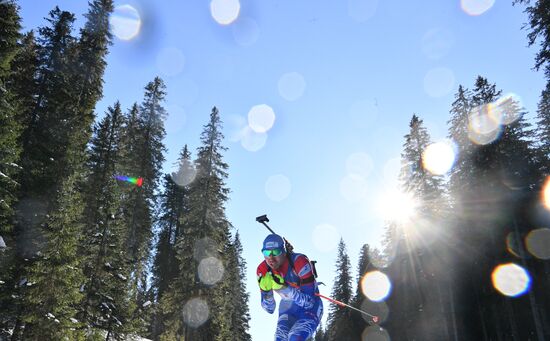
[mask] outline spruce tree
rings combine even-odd
[[[498,135],[493,140],[480,142],[475,138],[476,144],[466,141],[468,147],[460,146],[459,150],[468,149],[468,155],[457,163],[451,175],[451,185],[450,192],[454,208],[458,208],[453,224],[455,230],[454,238],[466,246],[468,258],[458,254],[453,268],[456,269],[449,296],[456,310],[457,318],[453,318],[453,333],[463,338],[497,338],[503,333],[516,336],[522,328],[518,327],[517,320],[512,317],[512,313],[504,315],[498,313],[504,309],[515,310],[515,314],[524,315],[526,310],[518,306],[514,307],[507,299],[494,293],[494,289],[490,279],[490,274],[497,265],[512,260],[509,253],[502,248],[502,243],[512,233],[520,238],[529,230],[529,222],[518,225],[518,214],[523,210],[524,202],[530,202],[531,190],[540,179],[539,169],[531,141],[532,133],[524,117],[525,113],[513,99],[502,100],[501,91],[482,77],[478,77],[469,98],[470,117],[477,115],[494,114],[495,107],[504,117],[515,117],[514,120],[500,122]],[[466,128],[457,126],[458,121],[454,121],[450,129],[454,131]],[[525,336],[535,327],[525,324]],[[538,320],[535,315],[527,320]]]
[[[538,141],[538,154],[540,158],[541,170],[545,175],[550,175],[550,79],[547,83],[546,88],[542,92],[538,106],[537,115],[537,126],[536,141]]]
[[[94,117],[92,111],[98,98],[85,103],[81,101],[82,95],[73,84],[81,84],[78,71],[87,69],[88,64],[80,63],[78,68],[74,68],[79,59],[77,40],[72,35],[73,14],[63,11],[56,7],[47,19],[51,26],[39,28],[40,35],[38,53],[39,67],[37,73],[38,83],[33,113],[22,139],[23,147],[22,199],[19,207],[18,242],[21,257],[33,258],[32,264],[23,266],[21,272],[31,286],[21,295],[24,306],[14,333],[19,337],[22,326],[21,322],[26,323],[23,337],[35,338],[39,335],[55,339],[59,335],[71,335],[67,330],[74,329],[76,306],[81,299],[80,287],[84,281],[81,266],[81,256],[78,252],[78,240],[82,227],[84,205],[80,191],[85,178],[84,163],[86,156],[85,149],[91,135],[91,126]],[[87,92],[101,94],[101,89],[90,87]],[[51,275],[45,270],[53,268]],[[56,281],[53,286],[48,279]],[[44,297],[50,298],[44,303]],[[34,244],[36,248],[28,248]],[[47,319],[52,315],[57,317]]]
[[[331,297],[343,303],[350,304],[352,297],[352,287],[351,266],[344,241],[340,239],[338,246],[336,264],[336,276]],[[331,341],[342,340],[355,340],[352,334],[353,323],[351,310],[346,308],[335,305],[330,306],[327,324],[327,340]]]
[[[357,267],[356,288],[355,292],[351,300],[351,305],[356,308],[377,316],[379,315],[379,310],[378,303],[372,301],[362,292],[361,283],[362,279],[368,272],[376,270],[376,268],[371,260],[371,257],[379,258],[375,261],[380,263],[381,257],[378,250],[374,248],[372,249],[368,244],[364,244],[361,248]],[[353,328],[350,332],[353,336],[354,339],[360,339],[365,328],[369,326],[368,322],[372,321],[370,317],[364,316],[360,313],[357,312],[352,315]]]
[[[127,229],[124,239],[129,261],[131,266],[128,291],[132,301],[137,304],[137,309],[133,314],[133,324],[144,331],[150,310],[143,308],[148,306],[147,302],[152,298],[147,292],[147,276],[150,258],[150,249],[152,245],[153,229],[156,220],[155,213],[158,195],[157,191],[161,175],[161,170],[166,148],[162,142],[165,135],[164,120],[167,114],[163,106],[166,90],[164,82],[158,76],[146,85],[144,97],[141,105],[134,104],[130,111],[127,125],[122,138],[123,143],[122,157],[124,161],[121,168],[125,176],[140,177],[144,180],[141,187],[133,186],[128,188],[123,195],[123,209],[125,222]]]
[[[9,80],[14,59],[17,53],[21,53],[17,42],[20,36],[19,31],[21,27],[17,4],[11,1],[0,2],[0,121],[0,241],[2,245],[0,249],[0,304],[0,325],[9,326],[14,315],[14,300],[8,287],[13,287],[14,256],[15,244],[13,230],[14,207],[18,196],[19,184],[17,176],[20,169],[19,160],[21,149],[19,138],[21,131],[21,124],[18,118],[19,105],[14,89],[10,88]]]
[[[175,284],[180,285],[177,281],[179,277],[180,265],[177,256],[177,243],[182,237],[184,225],[183,223],[189,211],[188,202],[189,190],[189,186],[195,176],[195,171],[187,145],[185,145],[181,152],[177,163],[178,167],[176,171],[170,175],[166,174],[164,178],[163,192],[160,198],[160,215],[158,225],[159,229],[154,262],[152,270],[152,288],[155,294],[156,310],[153,318],[151,335],[155,338],[164,333],[164,317],[162,311],[167,307],[162,307],[161,303],[166,292],[170,290],[170,286]]]
[[[11,68],[11,64],[18,50],[17,42],[20,35],[20,18],[18,12],[18,8],[15,3],[10,1],[0,3],[0,21],[2,24],[0,30],[0,189],[0,236],[7,237],[7,233],[12,231],[12,224],[13,208],[17,195],[18,184],[16,175],[20,167],[18,165],[20,151],[21,149],[18,142],[21,129],[20,124],[17,119],[17,110],[18,106],[13,93],[7,87],[7,80],[10,75]]]
[[[220,116],[218,110],[214,107],[210,115],[210,120],[204,127],[201,137],[201,145],[197,150],[196,166],[197,174],[190,186],[189,203],[189,213],[183,220],[184,229],[180,239],[177,243],[177,255],[180,266],[179,274],[176,281],[179,285],[172,285],[161,304],[164,313],[168,315],[165,332],[160,339],[180,338],[196,340],[233,340],[232,334],[233,308],[227,295],[233,292],[232,271],[238,259],[236,249],[231,243],[230,229],[231,225],[225,216],[225,205],[229,191],[225,184],[228,166],[223,160],[223,152],[227,149],[222,144],[223,136]],[[209,314],[196,319],[196,315],[184,307],[193,299],[198,300],[208,307]],[[215,265],[206,272],[211,275],[203,277],[199,271],[201,262],[223,265],[223,270]],[[181,314],[184,310],[184,318],[181,322]]]
[[[239,233],[237,232],[230,248],[234,254],[230,260],[229,265],[227,270],[230,277],[229,281],[233,283],[230,294],[226,298],[230,303],[232,314],[232,318],[229,323],[231,329],[230,333],[233,337],[234,340],[243,341],[251,341],[251,337],[249,333],[248,334],[250,317],[248,305],[249,299],[249,295],[246,289],[246,263],[242,255],[242,251],[243,251]]]
[[[109,107],[104,117],[94,128],[94,135],[91,141],[88,166],[90,172],[85,189],[86,206],[84,219],[85,224],[80,245],[80,252],[83,256],[83,269],[86,280],[81,289],[85,296],[82,302],[79,318],[90,330],[86,331],[89,336],[100,332],[90,328],[98,328],[108,333],[110,337],[120,336],[124,332],[132,331],[128,321],[130,316],[128,299],[126,294],[127,280],[129,273],[128,264],[124,250],[123,237],[126,231],[121,211],[122,187],[127,184],[117,182],[115,177],[120,171],[121,144],[124,119],[119,103],[117,101],[113,107]]]
[[[529,23],[531,30],[528,34],[528,42],[530,46],[539,41],[540,49],[536,56],[535,63],[535,67],[538,71],[541,67],[545,68],[550,60],[550,17],[548,10],[549,5],[547,0],[514,0],[513,3],[522,3],[527,6],[525,11],[528,15]]]
[[[415,338],[437,339],[445,337],[444,323],[438,322],[431,326],[428,316],[440,316],[441,302],[441,295],[438,290],[441,269],[444,267],[439,258],[439,248],[434,246],[435,241],[445,244],[446,240],[438,240],[445,234],[442,225],[442,213],[446,213],[445,199],[443,195],[442,180],[440,176],[433,175],[423,166],[423,155],[431,141],[423,122],[414,114],[409,124],[410,130],[406,136],[402,154],[402,167],[400,175],[400,183],[402,191],[411,197],[414,204],[414,216],[406,221],[394,222],[388,225],[389,245],[395,254],[395,259],[387,269],[393,284],[392,294],[387,301],[393,317],[388,324],[388,328],[393,337],[406,339]]]

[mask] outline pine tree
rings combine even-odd
[[[0,240],[3,244],[0,248],[0,298],[0,325],[8,325],[8,321],[14,316],[14,306],[9,287],[13,287],[14,255],[15,245],[13,231],[14,206],[18,195],[19,185],[17,176],[20,168],[18,164],[21,150],[19,139],[21,132],[21,125],[18,119],[19,104],[14,90],[10,87],[9,80],[15,55],[21,52],[17,43],[20,36],[19,30],[21,29],[20,19],[17,5],[10,1],[0,2],[0,120]]]
[[[23,293],[22,301],[25,306],[15,332],[17,338],[22,328],[21,320],[25,325],[23,337],[34,338],[39,336],[56,339],[60,335],[70,335],[75,324],[73,320],[76,312],[76,307],[82,296],[79,289],[84,280],[80,266],[82,257],[78,252],[78,238],[82,229],[82,218],[84,207],[80,190],[85,178],[84,166],[86,145],[91,135],[91,126],[94,117],[92,111],[97,99],[86,103],[80,101],[81,97],[74,84],[80,84],[78,71],[87,69],[88,65],[81,62],[77,71],[74,66],[78,59],[78,42],[72,35],[73,14],[63,11],[56,7],[47,19],[51,26],[38,29],[41,35],[38,53],[39,67],[37,73],[38,84],[33,114],[23,136],[23,149],[22,199],[19,207],[20,217],[18,224],[18,245],[21,257],[32,257],[34,262],[20,271],[31,286]],[[101,89],[88,88],[88,92],[101,93]],[[27,249],[32,244],[38,245],[36,249]],[[47,279],[51,279],[56,283],[52,286]],[[28,237],[28,230],[35,234]],[[46,271],[53,267],[51,275]],[[48,319],[52,315],[57,318]]]
[[[357,269],[356,290],[351,300],[351,306],[361,310],[366,311],[376,316],[379,316],[381,311],[379,303],[371,301],[362,291],[361,284],[362,279],[368,272],[376,270],[376,268],[371,260],[371,257],[378,258],[375,262],[382,262],[381,257],[378,250],[375,248],[372,249],[368,244],[364,244],[360,251]],[[355,313],[351,316],[353,323],[353,328],[350,333],[352,334],[354,339],[361,339],[363,331],[364,331],[371,319],[359,313]]]
[[[528,6],[525,11],[528,15],[529,19],[529,25],[531,29],[528,35],[528,41],[530,46],[540,40],[540,50],[537,54],[535,62],[535,67],[537,70],[547,65],[550,60],[550,16],[548,13],[548,9],[549,5],[547,0],[514,0],[514,3],[522,3]]]
[[[228,271],[232,285],[230,294],[226,297],[229,301],[233,311],[231,320],[229,323],[231,327],[230,333],[233,337],[234,340],[243,341],[251,341],[251,337],[248,332],[249,326],[250,316],[248,307],[249,295],[246,289],[246,263],[242,256],[242,251],[243,251],[239,233],[237,232],[232,243],[230,246],[234,254],[229,264]]]
[[[128,123],[122,138],[123,148],[121,154],[124,161],[121,168],[126,176],[141,177],[144,183],[141,187],[133,186],[128,188],[123,195],[123,210],[127,231],[124,237],[128,256],[131,266],[128,291],[132,301],[136,303],[138,308],[133,314],[133,324],[145,331],[147,316],[152,311],[142,309],[147,302],[154,298],[147,288],[147,276],[150,258],[150,250],[152,246],[153,228],[156,219],[155,212],[158,196],[157,191],[161,175],[161,170],[166,148],[162,142],[165,135],[164,120],[167,114],[163,106],[166,90],[164,82],[157,77],[146,85],[142,105],[133,104],[127,119]]]
[[[39,47],[35,37],[34,31],[31,30],[23,35],[19,42],[19,52],[15,57],[11,65],[11,72],[7,80],[7,86],[13,94],[15,102],[18,104],[18,113],[17,118],[28,135],[29,132],[27,128],[32,120],[36,120],[34,111],[35,107],[35,95],[38,91],[37,73],[39,65]],[[25,139],[25,135],[20,137],[20,144]]]
[[[430,326],[429,317],[440,316],[441,302],[441,295],[438,290],[439,273],[444,267],[439,257],[439,247],[432,247],[434,241],[445,244],[444,231],[441,224],[443,215],[447,210],[440,176],[433,175],[423,166],[423,155],[430,142],[430,137],[422,121],[414,114],[409,124],[410,130],[406,136],[402,154],[402,167],[400,177],[402,191],[410,196],[414,204],[414,218],[399,222],[390,222],[387,231],[387,246],[396,255],[388,270],[394,288],[387,302],[393,318],[388,322],[388,327],[393,337],[400,339],[410,339],[414,338],[429,339],[445,338],[444,323],[438,322]]]
[[[228,198],[229,189],[225,185],[228,166],[223,160],[222,153],[227,149],[222,144],[221,120],[218,110],[214,107],[210,115],[210,120],[204,127],[201,137],[201,145],[197,150],[196,166],[197,174],[190,186],[189,205],[189,213],[183,220],[184,229],[180,239],[177,243],[177,253],[180,269],[176,285],[172,286],[161,303],[164,313],[168,316],[166,322],[166,330],[160,339],[165,340],[180,338],[196,340],[233,340],[232,329],[239,326],[232,326],[234,309],[228,296],[234,290],[230,275],[234,275],[235,265],[238,261],[237,252],[231,241],[230,231],[231,225],[225,216],[224,205]],[[198,319],[196,314],[185,308],[191,299],[199,300],[208,307],[209,314]],[[215,264],[209,270],[206,277],[198,271],[209,263]],[[179,314],[184,310],[184,319],[183,323]],[[221,263],[225,271],[216,266]]]
[[[451,175],[451,186],[450,191],[454,208],[458,209],[453,224],[455,228],[454,239],[459,240],[462,247],[466,246],[468,257],[457,256],[453,268],[457,269],[448,295],[456,309],[458,318],[453,319],[453,333],[459,337],[472,338],[497,338],[503,333],[518,335],[519,328],[511,313],[504,316],[499,311],[514,309],[507,300],[495,294],[489,275],[498,264],[511,260],[510,255],[502,247],[502,243],[512,232],[520,238],[529,228],[527,223],[520,227],[515,223],[525,201],[529,201],[530,191],[540,179],[535,153],[531,145],[532,133],[523,117],[525,113],[513,99],[501,100],[501,91],[482,77],[478,77],[475,82],[475,87],[467,100],[472,111],[468,114],[470,118],[489,113],[496,108],[506,118],[515,117],[514,120],[501,122],[497,128],[498,135],[487,141],[474,140],[476,144],[468,143],[469,147],[459,146],[460,150],[467,149],[468,153],[456,166]],[[450,129],[454,131],[466,128],[455,125],[459,121],[454,121]],[[515,314],[523,314],[518,306]],[[534,327],[525,325],[525,331]],[[463,324],[457,326],[455,322]]]
[[[156,251],[155,258],[152,270],[152,288],[155,293],[155,301],[158,305],[162,301],[165,293],[170,290],[170,285],[177,282],[178,275],[180,268],[180,264],[177,257],[177,242],[181,239],[183,232],[183,222],[189,211],[188,202],[189,190],[189,186],[194,178],[195,172],[190,153],[186,144],[180,153],[177,171],[169,175],[165,175],[164,179],[163,192],[160,199],[160,210],[158,240],[156,246]],[[160,305],[155,312],[152,323],[152,329],[151,333],[155,339],[164,332],[162,308]]]
[[[128,265],[124,251],[123,236],[126,231],[121,211],[122,185],[116,182],[115,175],[119,173],[120,168],[119,161],[121,153],[121,145],[124,117],[121,111],[120,105],[117,101],[113,107],[109,107],[105,116],[95,127],[90,149],[89,164],[90,173],[85,191],[86,195],[85,225],[81,242],[80,253],[84,255],[83,268],[86,280],[81,289],[85,296],[80,313],[80,318],[85,326],[99,328],[112,336],[132,331],[127,321],[130,316],[126,293],[127,279],[129,275]],[[86,334],[91,335],[95,332],[89,330]]]
[[[315,341],[326,341],[326,332],[324,328],[323,327],[322,322],[321,321],[318,328],[313,339]]]
[[[11,64],[18,50],[17,42],[20,36],[19,31],[21,27],[18,9],[15,3],[11,2],[2,2],[0,5],[0,21],[2,24],[0,30],[0,189],[0,235],[4,235],[12,229],[13,206],[17,196],[16,192],[18,187],[16,175],[20,167],[16,164],[19,160],[20,148],[18,141],[21,127],[17,119],[17,109],[18,107],[13,94],[7,87],[7,78],[9,77]]]
[[[2,24],[0,30],[0,189],[0,235],[6,235],[12,228],[13,204],[17,197],[16,193],[18,186],[16,175],[20,167],[15,163],[19,161],[20,147],[18,141],[21,127],[16,118],[17,106],[13,94],[7,87],[6,81],[10,74],[10,67],[15,55],[18,50],[17,41],[19,37],[20,23],[20,19],[17,6],[12,2],[2,2],[0,5],[0,21]]]
[[[540,101],[538,105],[537,116],[537,129],[536,140],[539,143],[538,150],[542,172],[546,175],[550,175],[550,80],[546,86],[541,95]]]
[[[351,282],[352,282],[350,261],[346,251],[346,247],[343,239],[340,239],[338,247],[336,265],[336,276],[331,297],[343,303],[349,304],[352,297],[352,291]],[[340,306],[332,305],[329,311],[327,326],[327,340],[331,341],[342,340],[355,340],[351,332],[353,327],[351,310]]]

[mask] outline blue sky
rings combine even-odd
[[[144,85],[159,74],[167,83],[166,107],[170,115],[166,121],[168,151],[165,169],[168,173],[185,143],[193,150],[198,146],[199,136],[213,106],[218,107],[224,124],[225,144],[229,149],[224,160],[230,165],[228,184],[232,191],[226,209],[227,217],[241,234],[248,271],[247,287],[250,292],[251,333],[255,341],[274,331],[277,318],[261,311],[254,270],[262,258],[259,250],[268,230],[255,222],[256,215],[267,214],[272,228],[293,242],[295,249],[317,260],[321,282],[330,283],[335,272],[336,243],[341,236],[347,245],[354,272],[360,247],[364,242],[379,247],[384,219],[375,207],[395,179],[401,148],[413,112],[423,119],[434,141],[445,137],[450,106],[459,83],[471,88],[477,75],[486,77],[505,93],[516,93],[532,118],[544,83],[543,74],[532,69],[536,47],[527,48],[527,31],[520,29],[527,20],[521,5],[512,6],[512,1],[468,0],[385,1],[367,0],[331,1],[241,0],[237,18],[229,24],[220,24],[213,15],[209,1],[115,1],[116,6],[130,5],[136,10],[142,26],[133,39],[116,38],[108,56],[103,98],[96,108],[99,116],[118,99],[125,109],[142,100]],[[77,27],[84,23],[82,15],[87,9],[86,1],[62,0],[20,0],[25,30],[45,24],[44,17],[56,5],[77,15]],[[274,116],[267,116],[267,125],[247,118],[254,106],[270,107]],[[118,19],[133,17],[127,7],[118,7]],[[275,118],[267,133],[258,133],[249,127],[269,128],[271,118]],[[330,286],[321,287],[322,293],[330,295]],[[325,301],[325,317],[329,313]]]

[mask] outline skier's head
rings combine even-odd
[[[262,252],[266,261],[270,267],[274,269],[278,269],[285,261],[286,257],[284,257],[286,252],[284,239],[280,236],[276,234],[270,234],[265,238],[263,243]]]

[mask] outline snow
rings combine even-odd
[[[7,245],[6,245],[2,236],[0,236],[0,249],[3,249],[7,247]]]
[[[13,163],[9,163],[9,165],[20,169],[24,169],[22,167],[17,164],[12,162]]]
[[[117,277],[122,280],[125,281],[128,279],[123,275],[121,274],[117,274]]]
[[[144,303],[143,303],[142,307],[144,307],[144,308],[150,305],[151,305],[152,302],[149,300],[147,301]]]

